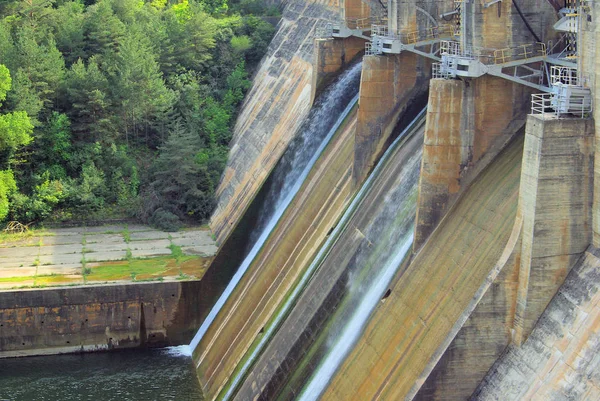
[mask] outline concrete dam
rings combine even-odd
[[[597,132],[600,54],[595,47],[600,34],[600,5],[593,1],[519,0],[281,0],[282,18],[238,118],[230,157],[218,191],[218,204],[210,223],[221,247],[207,274],[230,276],[211,302],[215,303],[190,344],[199,381],[206,400],[551,400],[600,398],[600,170],[596,167]]]

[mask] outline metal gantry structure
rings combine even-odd
[[[441,15],[440,19],[452,16],[450,23],[438,24],[425,30],[392,32],[388,26],[387,21],[369,18],[346,21],[340,24],[328,24],[320,36],[338,38],[356,36],[367,40],[365,51],[366,56],[397,54],[408,51],[433,60],[433,79],[442,79],[478,78],[486,74],[499,77],[538,90],[543,93],[532,95],[532,113],[558,118],[568,115],[587,117],[592,112],[592,96],[588,80],[582,74],[578,66],[578,44],[580,36],[581,19],[590,11],[585,0],[567,0],[566,6],[559,11],[560,20],[553,27],[562,37],[555,43],[534,43],[500,49],[479,48],[463,45],[460,40],[463,22],[462,13],[464,0],[455,0],[453,10]],[[493,0],[483,5],[486,8],[503,0]],[[428,18],[435,22],[436,20],[427,14]],[[425,11],[417,7],[421,12]]]

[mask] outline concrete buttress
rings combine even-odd
[[[592,211],[594,157],[594,128],[592,119],[555,119],[541,115],[530,115],[527,122],[520,193],[520,209],[523,215],[522,254],[519,275],[518,299],[516,313],[514,338],[515,344],[521,344],[525,339],[577,260],[591,242],[592,234],[591,220]]]

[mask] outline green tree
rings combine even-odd
[[[64,77],[65,69],[64,60],[54,41],[51,37],[39,43],[35,40],[35,35],[31,26],[23,25],[17,29],[16,36],[17,68],[15,76],[15,84],[9,98],[13,110],[26,110],[33,119],[37,118],[36,107],[31,106],[41,102],[43,107],[50,108],[55,99],[55,93]]]
[[[125,129],[127,142],[131,133],[135,139],[143,133],[146,143],[153,139],[149,137],[153,130],[159,130],[175,100],[175,95],[172,90],[167,88],[164,81],[152,47],[147,38],[139,31],[132,31],[123,41],[120,47],[117,62],[117,74],[116,78],[121,116],[122,125]]]
[[[63,55],[67,66],[70,66],[80,58],[85,56],[84,49],[85,45],[84,26],[84,5],[75,1],[69,1],[61,5],[51,14],[49,24],[52,28],[52,31],[56,41],[56,45]]]
[[[33,126],[25,112],[15,112],[1,115],[0,116],[0,221],[4,219],[8,214],[9,200],[9,196],[17,190],[16,183],[14,179],[14,175],[10,167],[10,163],[15,152],[18,148],[31,142],[32,139],[31,134],[33,130]],[[9,71],[5,66],[0,64],[0,102],[4,101],[11,86],[11,79]]]
[[[98,3],[88,7],[85,13],[84,28],[85,45],[84,48],[85,56],[88,58],[96,54],[105,54],[117,51],[119,44],[126,34],[126,28],[124,24],[114,13],[110,0],[100,0]]]
[[[165,211],[176,215],[180,218],[188,218],[198,221],[206,219],[212,210],[214,203],[213,195],[214,191],[214,183],[204,167],[198,163],[197,156],[203,147],[203,142],[197,134],[184,129],[183,124],[178,124],[170,134],[164,146],[160,147],[160,154],[152,168],[150,188],[145,193],[145,215],[151,217],[157,211],[164,214]]]
[[[68,110],[68,115],[71,121],[76,140],[92,143],[102,139],[109,141],[116,139],[116,133],[110,116],[112,112],[109,91],[109,81],[100,69],[94,55],[89,61],[87,66],[80,58],[69,70],[63,85],[63,91],[67,93],[63,98],[71,104],[64,107]]]

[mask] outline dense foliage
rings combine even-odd
[[[249,69],[254,68],[264,53],[274,30],[272,26],[256,15],[273,14],[276,10],[268,9],[258,0],[227,1],[223,0],[74,0],[21,0],[0,2],[0,187],[0,221],[11,219],[26,223],[54,219],[106,218],[130,214],[165,228],[175,228],[183,221],[201,222],[208,217],[214,205],[214,191],[225,164],[235,115],[249,85]]]

